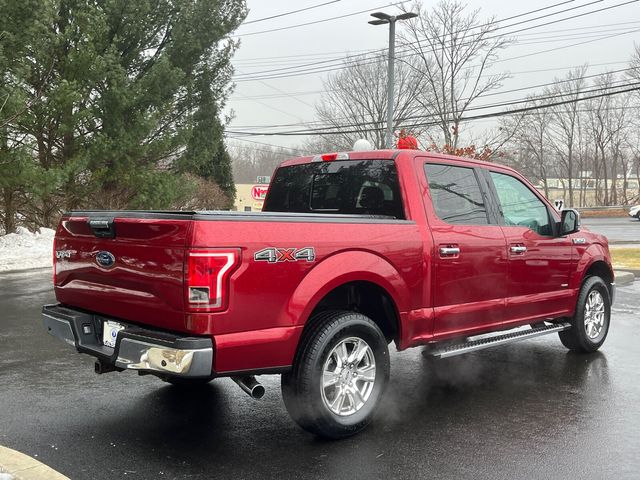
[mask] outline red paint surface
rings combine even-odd
[[[570,238],[541,237],[522,227],[448,225],[437,218],[431,205],[423,164],[431,160],[488,168],[523,178],[508,168],[489,163],[421,152],[384,150],[373,152],[351,152],[350,159],[396,158],[407,222],[388,224],[218,220],[198,221],[189,218],[172,220],[115,217],[116,239],[97,239],[88,226],[86,217],[64,217],[57,230],[56,249],[73,251],[72,257],[56,262],[56,297],[62,303],[147,326],[194,335],[212,336],[215,345],[214,370],[219,373],[286,366],[291,364],[305,323],[320,300],[334,288],[351,281],[371,281],[387,291],[400,317],[398,347],[405,348],[431,341],[524,324],[548,315],[557,316],[570,314],[575,306],[576,294],[585,272],[597,260],[611,266],[606,239],[584,230],[572,236],[587,239],[584,245],[573,245]],[[230,277],[226,311],[211,313],[189,313],[185,307],[184,284],[185,251],[190,248],[240,248],[242,262]],[[266,248],[315,248],[315,262],[254,262],[253,253]],[[108,249],[118,260],[109,271],[95,264],[95,253]],[[440,258],[439,246],[457,245],[462,251],[456,258]],[[515,259],[507,248],[514,243],[527,245],[527,253]],[[310,156],[286,161],[287,166],[312,161]]]

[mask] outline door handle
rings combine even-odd
[[[510,249],[512,253],[517,254],[525,253],[527,251],[527,247],[525,246],[511,246]]]
[[[440,255],[443,256],[448,256],[459,255],[460,251],[460,247],[440,247]]]

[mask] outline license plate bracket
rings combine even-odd
[[[125,328],[125,326],[117,322],[109,320],[105,320],[103,323],[103,345],[109,347],[114,348],[116,344],[117,337],[119,332]]]

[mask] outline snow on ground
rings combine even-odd
[[[18,227],[17,232],[13,234],[8,234],[0,237],[0,272],[14,270],[19,270],[35,268],[52,267],[52,262],[53,242],[55,231],[51,229],[41,228],[38,233],[33,233],[23,227]]]

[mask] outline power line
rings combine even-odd
[[[297,13],[314,9],[342,1],[343,0],[333,0],[320,4],[313,5],[308,7],[292,11],[282,13],[266,17],[261,18],[254,20],[242,23],[242,26],[260,22],[277,18],[279,18]]]
[[[235,101],[244,100],[253,100],[258,99],[262,100],[277,99],[292,96],[301,96],[314,95],[331,92],[338,91],[337,89],[326,89],[324,90],[296,91],[284,94],[271,94],[251,96],[239,96],[233,100]],[[549,68],[533,70],[511,72],[512,78],[517,75],[522,74],[536,73],[563,70],[568,70],[580,67],[584,64],[561,67]],[[628,64],[627,59],[615,62],[609,62],[587,65],[590,67],[613,65]],[[511,90],[501,90],[501,91],[484,94],[481,96],[499,95],[516,91],[521,89],[515,89]],[[626,70],[627,69],[621,69],[594,74],[593,76],[602,75],[608,73],[614,73]],[[522,87],[522,89],[529,89],[537,86],[530,86],[528,87]],[[543,86],[546,84],[540,84],[539,86]]]
[[[367,65],[381,61],[377,59],[366,59],[366,55],[363,55],[359,58],[355,57],[352,61],[349,56],[347,58],[318,61],[311,64],[299,65],[292,67],[266,70],[233,77],[236,83],[259,80],[284,78],[331,72],[345,69],[355,65]],[[629,0],[629,1],[579,14],[516,30],[492,37],[487,37],[486,40],[503,36],[507,36],[524,31],[573,19],[638,2],[639,0]],[[399,49],[400,54],[395,56],[397,60],[413,56],[416,53],[402,54],[411,51],[411,47],[407,47],[417,42],[409,42],[407,46]],[[603,1],[604,0],[598,0],[586,4],[574,7],[526,21],[533,21],[553,15],[582,7]],[[342,62],[342,66],[334,65],[326,65],[330,68],[319,68],[318,64],[336,63],[338,61]],[[514,24],[496,28],[492,31],[513,26]],[[619,34],[604,38],[611,38]],[[302,67],[312,67],[310,68],[300,68]],[[518,22],[519,25],[524,22]],[[377,52],[382,50],[374,50]],[[513,59],[512,58],[501,61]]]
[[[364,13],[367,13],[373,10],[389,7],[397,6],[408,2],[410,0],[405,0],[391,4],[383,5],[381,6],[368,8],[368,9],[329,18],[317,20],[309,22],[266,30],[237,35],[233,35],[233,37],[244,37],[267,33],[275,32],[295,28],[336,20]]]
[[[339,54],[343,54],[339,59],[344,60],[345,56],[350,57],[356,56],[357,52],[378,52],[382,49],[362,49],[364,50],[344,51],[337,51],[321,53],[302,54],[282,56],[266,57],[256,57],[241,59],[233,58],[234,65],[242,64],[243,68],[254,66],[284,65],[291,64],[283,59],[324,57]],[[523,33],[517,37],[532,36],[546,35],[540,39],[557,38],[550,36],[546,36],[548,34],[568,32],[579,30],[581,32],[571,33],[567,33],[557,37],[583,35],[582,31],[586,30],[594,35],[608,33],[618,29],[603,28],[610,27],[619,27],[623,25],[638,25],[640,21],[633,21],[631,22],[621,22],[587,26],[564,29],[548,30],[536,32]],[[634,28],[630,26],[622,28],[624,30]],[[291,66],[296,67],[302,65],[299,63]],[[308,60],[300,59],[299,62],[304,62]],[[255,72],[245,72],[250,75]],[[270,59],[277,60],[270,63]],[[539,39],[530,39],[532,42]],[[518,44],[523,44],[519,41]]]
[[[285,147],[277,145],[264,142],[261,142],[244,138],[234,136],[230,136],[224,135],[228,137],[227,138],[242,142],[246,142],[266,146],[273,147],[278,149],[285,150],[301,154],[303,154],[307,151],[296,148],[289,147]],[[268,150],[268,152],[273,152],[273,150]],[[266,149],[261,151],[267,151]]]
[[[263,64],[267,60],[304,57],[308,58],[313,57],[325,57],[330,55],[341,54],[341,56],[337,59],[343,59],[345,54],[347,55],[361,52],[370,53],[385,50],[383,49],[361,49],[363,50],[347,51],[321,52],[313,54],[301,54],[280,56],[262,57],[253,57],[242,59],[235,59],[234,62],[245,62],[258,61],[258,63]],[[501,19],[492,21],[481,25],[460,30],[456,33],[469,30],[473,28],[478,28],[500,22],[528,15],[569,3],[576,1],[574,0],[566,0],[552,5],[521,13],[510,17],[506,17]],[[600,26],[611,26],[624,24],[626,23],[619,23],[615,24],[605,24]],[[625,22],[628,23],[640,23],[638,22]],[[589,27],[580,27],[584,29]]]
[[[529,11],[504,19],[497,20],[480,25],[459,30],[454,33],[461,33],[476,28],[480,28],[503,21],[532,14],[544,10],[553,8],[567,3],[571,3],[576,0],[568,0],[545,7]],[[531,19],[526,20],[513,24],[494,28],[488,32],[493,32],[502,29],[511,27],[511,26],[538,20],[542,18],[548,18],[549,16],[556,15],[581,8],[604,1],[605,0],[593,0],[591,2],[541,16]],[[251,72],[249,76],[284,70],[306,66],[314,66],[318,64],[341,62],[345,59],[341,57],[297,66],[295,67],[274,69],[255,72]],[[375,49],[370,51],[370,53],[375,53],[383,51],[385,49]],[[407,45],[418,43],[419,45],[419,39],[415,42],[411,42]],[[400,47],[403,48],[407,51],[406,46]],[[238,79],[238,76],[233,77]],[[480,34],[474,34],[477,36]]]
[[[636,82],[625,85],[621,85],[613,88],[619,88],[629,86],[630,88],[588,96],[583,96],[572,99],[539,105],[534,105],[500,112],[496,112],[466,117],[461,117],[458,121],[462,122],[488,118],[493,118],[498,117],[569,104],[581,102],[587,100],[612,96],[640,90],[640,82]],[[351,130],[345,130],[341,128],[338,130],[316,129],[282,132],[240,132],[228,130],[228,133],[257,136],[306,136],[325,135],[351,133],[362,133],[376,131],[380,131],[382,128],[374,128]],[[587,93],[594,91],[600,91],[609,87],[599,88],[600,89],[587,90],[579,92],[566,92],[553,96],[542,97],[535,99],[528,99],[517,102],[513,102],[501,104],[502,106],[517,103],[539,100],[546,98],[561,98],[569,95]],[[434,121],[430,122],[423,122],[411,124],[404,124],[403,127],[408,128],[424,127],[429,126],[438,125],[441,121]],[[362,125],[369,123],[378,123],[382,124],[384,122],[364,122]],[[494,107],[484,106],[483,108],[496,108]],[[452,122],[448,118],[447,123]],[[407,119],[399,119],[402,121]]]
[[[567,79],[555,81],[523,87],[495,92],[491,92],[477,97],[481,98],[499,95],[549,86],[571,82],[578,80],[584,80],[597,77],[603,77],[606,75],[621,73],[634,70],[631,66],[630,68],[621,69]],[[292,124],[262,125],[242,125],[232,126],[233,129],[271,128],[295,127],[301,125],[316,125],[326,123],[319,121],[305,122]],[[494,108],[498,106],[502,106],[505,104],[492,104],[488,105],[481,105],[470,108],[473,109]],[[379,122],[365,122],[349,125],[343,125],[347,127],[381,123]],[[515,101],[515,103],[519,103],[537,100],[533,96]],[[416,117],[406,117],[405,119],[418,118]],[[621,82],[626,80],[619,80],[615,83]],[[348,117],[338,117],[337,119],[346,118]],[[575,66],[570,68],[577,68]],[[461,101],[466,99],[460,99]]]
[[[386,49],[382,48],[379,49],[342,50],[338,51],[309,53],[266,57],[254,57],[240,58],[234,57],[233,61],[239,63],[249,63],[245,67],[255,64],[259,65],[267,63],[277,64],[281,64],[285,63],[285,59],[308,58],[314,58],[331,56],[336,55],[342,55],[338,59],[343,59],[347,56],[355,56],[362,52],[367,53],[380,52]],[[580,30],[587,30],[591,32],[595,32],[600,29],[608,27],[616,27],[624,25],[634,25],[640,23],[640,21],[631,21],[627,22],[621,22],[593,25],[587,25],[579,27],[550,30],[546,30],[539,32],[522,33],[520,36],[536,36]]]

